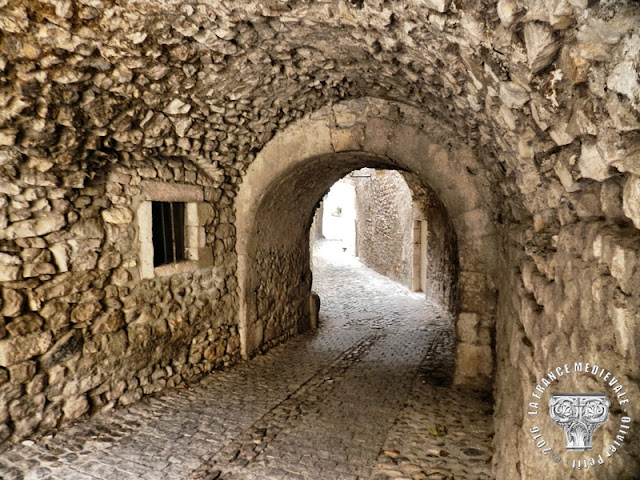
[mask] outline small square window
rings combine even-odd
[[[212,221],[212,209],[205,207],[202,187],[153,181],[142,181],[142,198],[137,209],[138,238],[140,243],[139,262],[139,270],[140,278],[146,279],[166,276],[194,271],[199,268],[213,267],[213,253],[211,247],[206,245],[205,223]]]
[[[152,201],[152,225],[153,263],[154,267],[180,262],[186,260],[185,237],[185,203],[179,202],[160,202]]]

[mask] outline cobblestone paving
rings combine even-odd
[[[262,480],[343,480],[397,480],[490,479],[490,448],[491,416],[490,403],[475,394],[449,387],[454,361],[450,319],[422,297],[361,266],[355,259],[340,254],[336,242],[325,242],[316,248],[314,259],[314,287],[322,299],[320,330],[300,336],[246,363],[213,373],[195,385],[145,400],[133,406],[103,414],[35,442],[26,442],[0,455],[0,479],[117,480],[121,479]]]

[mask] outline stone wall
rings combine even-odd
[[[478,326],[478,313],[482,316],[492,315],[491,308],[483,312],[477,312],[477,304],[474,300],[477,295],[488,293],[482,292],[483,280],[478,281],[475,288],[471,286],[467,279],[477,277],[479,273],[464,269],[460,275],[460,257],[458,236],[446,209],[433,190],[422,182],[416,174],[403,172],[402,175],[410,189],[413,203],[413,286],[415,291],[423,291],[427,297],[455,316],[461,315],[462,322],[457,321],[458,341],[482,344],[488,344],[485,334],[483,342],[478,342],[479,336],[474,332]],[[468,320],[470,314],[474,320],[471,324]]]
[[[466,319],[472,339],[458,353],[461,378],[489,384],[496,352],[495,472],[499,479],[539,476],[566,479],[567,472],[534,458],[528,436],[524,391],[567,351],[616,368],[636,397],[637,286],[638,230],[640,226],[640,84],[638,80],[640,5],[632,0],[589,2],[585,0],[414,1],[177,2],[99,1],[84,2],[0,0],[0,279],[3,288],[2,369],[0,376],[0,417],[5,443],[95,408],[132,400],[160,385],[181,367],[187,375],[219,363],[219,355],[193,355],[194,367],[171,365],[157,355],[167,341],[187,360],[192,343],[205,346],[214,332],[206,324],[222,311],[228,323],[240,311],[239,333],[248,352],[250,297],[269,274],[234,278],[234,248],[238,251],[238,277],[250,273],[257,252],[279,259],[292,244],[262,237],[268,231],[282,236],[290,230],[250,229],[241,203],[259,204],[271,170],[286,187],[292,159],[306,176],[286,200],[301,205],[300,222],[309,231],[311,211],[329,185],[355,167],[403,168],[420,175],[442,201],[457,235],[460,261],[459,311],[478,314]],[[204,199],[215,206],[207,237],[218,218],[220,237],[205,243],[214,249],[213,267],[186,275],[137,281],[131,260],[113,245],[131,246],[135,229],[128,197],[108,190],[108,167],[186,158],[214,183],[211,192],[202,184]],[[144,338],[129,339],[125,308],[141,309],[144,302],[155,316],[161,311],[181,324],[175,339],[168,326],[143,326]],[[607,469],[612,479],[638,477],[637,442],[630,442],[614,459],[628,464]],[[307,262],[293,253],[289,293],[301,284],[290,315],[302,306]],[[69,335],[67,367],[49,368],[39,360]],[[235,244],[234,227],[252,235],[250,242],[273,242],[263,251]],[[325,127],[307,131],[306,143],[287,136],[290,129],[320,119]],[[118,363],[131,348],[149,359],[145,368]],[[120,379],[102,381],[96,366],[110,358]],[[250,169],[267,150],[271,159],[255,181]],[[225,324],[228,332],[230,359],[235,353],[233,326]],[[578,478],[598,478],[599,470],[590,469]],[[232,198],[246,200],[233,206],[242,218],[233,218]],[[294,332],[292,316],[281,332]],[[356,162],[346,152],[365,152]],[[306,248],[308,238],[295,237]]]
[[[84,182],[84,172],[62,178],[46,169],[23,165],[11,187],[5,209],[10,225],[1,232],[2,314],[0,340],[0,440],[4,445],[37,433],[42,433],[88,413],[131,403],[147,394],[174,387],[239,357],[239,339],[236,325],[235,260],[229,203],[219,183],[186,159],[157,158],[141,162],[126,158],[95,172]],[[136,221],[139,203],[145,198],[144,182],[189,187],[217,206],[200,209],[203,241],[202,262],[186,273],[141,280],[141,243]]]
[[[530,395],[543,376],[556,366],[578,362],[588,362],[612,373],[627,394],[618,399],[610,386],[593,375],[585,375],[587,382],[576,374],[565,376],[561,385],[553,385],[546,391],[606,391],[611,402],[611,419],[595,436],[593,451],[576,457],[597,459],[600,454],[605,460],[605,464],[592,466],[590,471],[569,473],[561,468],[550,470],[546,478],[610,478],[611,471],[619,479],[637,479],[636,466],[640,458],[636,444],[639,438],[635,417],[636,399],[640,397],[638,351],[640,333],[637,327],[640,285],[636,280],[640,240],[638,230],[625,222],[620,223],[622,210],[621,195],[608,196],[604,187],[599,201],[616,208],[609,211],[618,217],[592,218],[571,222],[558,229],[550,252],[526,255],[521,249],[512,249],[505,254],[503,286],[516,285],[516,297],[502,296],[499,304],[500,318],[512,318],[512,322],[501,322],[497,330],[498,356],[503,362],[497,383],[505,395],[496,400],[496,436],[513,435],[515,418],[518,434],[513,443],[496,452],[493,464],[503,477],[535,475],[548,459],[543,457],[532,439],[530,415],[516,415],[520,407],[537,400]],[[565,440],[562,429],[552,424],[547,415],[539,415],[537,424],[556,452],[561,453]],[[622,414],[633,418],[631,432],[618,449],[614,443]],[[611,446],[618,450],[609,458],[603,452]],[[550,399],[542,396],[541,406]],[[620,404],[626,397],[631,405]]]
[[[401,283],[410,288],[412,284],[413,248],[412,238],[413,220],[413,203],[410,189],[399,172],[385,170],[364,169],[354,172],[355,177],[348,178],[356,187],[356,239],[358,256],[363,263],[377,272]]]

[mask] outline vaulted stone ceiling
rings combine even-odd
[[[273,134],[291,121],[327,103],[358,96],[376,96],[413,104],[432,114],[453,137],[479,149],[487,170],[479,173],[501,183],[504,193],[520,192],[528,196],[526,204],[540,212],[544,222],[556,222],[548,208],[568,191],[576,191],[579,178],[607,179],[618,171],[632,170],[637,148],[639,88],[636,69],[640,41],[636,27],[640,21],[637,2],[600,2],[589,7],[586,0],[472,2],[439,0],[324,2],[149,2],[69,1],[25,2],[4,0],[0,20],[2,31],[2,143],[4,163],[26,154],[38,171],[47,171],[50,160],[59,165],[83,165],[102,156],[113,162],[112,151],[185,155],[204,164],[221,167],[226,175],[236,176]],[[505,182],[502,173],[516,182]]]

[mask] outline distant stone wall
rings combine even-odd
[[[348,179],[356,188],[356,233],[357,254],[363,264],[384,275],[410,288],[412,284],[412,270],[413,254],[412,233],[413,225],[412,196],[409,188],[399,172],[390,170],[363,169],[354,173],[355,177]]]
[[[144,395],[177,385],[239,357],[239,339],[236,323],[234,230],[231,221],[230,201],[216,180],[183,158],[156,158],[141,162],[129,160],[101,170],[84,184],[84,171],[61,179],[43,169],[24,167],[19,181],[11,184],[11,200],[4,208],[12,223],[0,232],[3,248],[0,258],[2,281],[0,329],[0,445],[16,441],[36,433],[42,433],[85,414],[137,401]],[[184,273],[141,279],[141,244],[138,223],[145,182],[188,187],[190,192],[198,192],[202,200],[217,202],[198,209],[201,262],[186,263],[192,267]]]
[[[424,292],[428,299],[437,303],[455,316],[462,311],[462,315],[475,315],[473,326],[478,324],[477,314],[485,314],[488,312],[479,312],[473,299],[483,293],[468,288],[467,278],[478,274],[467,271],[460,274],[458,239],[452,224],[445,209],[432,190],[426,188],[414,174],[403,172],[402,175],[410,189],[413,203],[413,290]],[[468,326],[458,321],[457,330],[458,341],[487,345],[486,339],[482,341],[476,336],[463,333],[460,328],[466,330]]]

